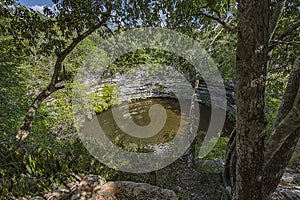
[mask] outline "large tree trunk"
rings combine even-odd
[[[294,150],[299,143],[300,131],[300,69],[299,62],[300,56],[295,63],[295,67],[291,73],[283,96],[281,105],[279,108],[277,117],[275,121],[273,131],[265,146],[264,157],[264,164],[262,170],[262,190],[264,195],[264,199],[271,199],[271,196],[279,183],[281,177],[293,154]],[[236,159],[235,155],[236,149],[236,134],[233,132],[230,137],[227,149],[227,155],[225,161],[225,167],[223,175],[224,177],[224,182],[227,187],[233,188],[235,184]]]
[[[259,1],[253,0],[238,0],[238,40],[236,56],[236,82],[235,95],[237,108],[236,123],[236,154],[237,158],[236,169],[236,182],[234,199],[245,200],[249,199],[254,200],[263,200],[262,183],[262,174],[264,145],[265,127],[264,101],[265,93],[265,87],[267,67],[268,43],[268,18],[269,0],[263,0]]]
[[[236,135],[232,135],[229,142],[227,150],[227,156],[225,162],[224,179],[225,185],[234,188],[235,186],[234,199],[271,199],[271,195],[277,186],[284,171],[292,155],[300,135],[300,77],[299,56],[295,64],[295,67],[291,73],[273,129],[274,130],[264,146],[265,128],[264,103],[266,71],[272,51],[278,43],[272,40],[282,14],[286,0],[278,0],[276,5],[269,14],[269,0],[256,1],[252,0],[240,0],[238,3],[238,39],[236,63],[236,101],[237,107],[236,120]],[[275,39],[282,40],[300,27],[300,22],[298,22],[285,31]]]
[[[25,139],[30,132],[32,125],[34,119],[38,108],[39,108],[40,104],[53,93],[58,90],[64,88],[62,87],[54,87],[50,88],[48,87],[43,90],[39,94],[34,100],[30,107],[29,108],[26,114],[22,124],[16,136],[16,138],[21,140]]]

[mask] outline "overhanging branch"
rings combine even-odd
[[[54,68],[54,72],[52,76],[52,78],[46,89],[42,90],[33,102],[26,114],[23,122],[16,136],[19,140],[24,140],[30,132],[35,115],[38,108],[42,101],[49,97],[52,93],[60,89],[64,88],[64,85],[56,85],[60,83],[65,79],[60,79],[60,75],[62,70],[62,64],[65,59],[78,44],[97,29],[105,24],[109,18],[111,10],[111,2],[108,1],[108,5],[107,12],[106,13],[102,15],[102,18],[100,22],[89,28],[86,31],[74,38],[70,45],[66,47],[67,48],[57,55],[57,59]]]
[[[286,37],[287,37],[296,31],[298,31],[300,28],[300,19],[289,28],[281,33],[276,39],[277,40],[274,40],[270,42],[269,51],[273,50],[277,45],[288,42],[290,43],[292,41],[285,41]],[[300,43],[298,42],[297,42],[295,43]]]
[[[96,30],[102,26],[106,23],[110,15],[110,11],[112,10],[108,10],[103,16],[102,20],[97,24],[91,27],[86,31],[76,37],[68,47],[63,51],[57,55],[57,60],[55,64],[54,71],[50,84],[53,86],[57,83],[59,78],[59,74],[62,68],[62,63],[70,52],[83,40],[88,36],[94,32]]]
[[[213,20],[217,22],[223,26],[225,30],[229,31],[230,32],[234,32],[236,31],[236,27],[233,27],[229,25],[224,21],[221,18],[217,17],[214,16],[207,13],[201,12],[200,11],[200,15],[205,16],[205,17]]]

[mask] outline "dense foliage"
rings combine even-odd
[[[73,80],[79,67],[83,65],[89,54],[106,38],[125,30],[136,27],[164,27],[179,31],[200,42],[217,64],[226,84],[231,84],[235,82],[236,49],[237,37],[235,28],[236,24],[236,5],[235,1],[154,1],[149,0],[127,1],[78,1],[53,1],[55,10],[45,7],[44,14],[39,13],[23,6],[14,1],[0,0],[0,25],[0,166],[0,198],[4,199],[20,196],[28,195],[32,196],[47,192],[75,179],[75,174],[100,174],[109,180],[118,180],[123,179],[136,180],[136,177],[113,170],[100,163],[89,154],[80,141],[73,123],[72,102]],[[266,90],[266,102],[267,132],[270,134],[290,72],[298,55],[300,33],[295,31],[284,38],[284,42],[274,41],[274,47],[269,69]],[[155,49],[139,49],[118,58],[107,70],[113,73],[121,73],[138,64],[145,63],[154,63],[174,65],[181,73],[194,73],[193,68],[186,60],[169,52]],[[15,136],[21,125],[28,108],[34,100],[43,90],[47,89],[51,85],[59,88],[41,102],[31,128],[31,135],[24,141],[15,140]],[[106,85],[102,90],[94,95],[96,102],[94,109],[98,113],[108,109],[112,104],[116,104],[118,95],[114,85]],[[289,0],[278,26],[277,35],[299,20],[299,3]],[[225,158],[227,138],[222,138],[206,159],[221,159]],[[71,47],[60,63],[58,58],[71,46]],[[195,76],[188,80],[194,85]],[[105,23],[101,24],[101,20],[107,17]],[[75,40],[76,45],[72,46]]]

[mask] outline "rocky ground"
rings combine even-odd
[[[100,176],[94,175],[88,175],[83,177],[79,175],[76,176],[77,181],[68,184],[62,189],[50,191],[49,193],[33,198],[28,197],[18,198],[23,200],[32,199],[43,199],[52,200],[61,199],[82,200],[86,199],[117,200],[156,200],[191,199],[223,199],[221,198],[213,198],[217,196],[220,197],[226,195],[226,191],[220,186],[222,166],[218,162],[212,161],[197,161],[195,167],[186,167],[186,158],[181,158],[166,168],[156,172],[156,186],[144,183],[136,183],[128,181],[114,181],[108,182]],[[146,182],[154,182],[150,180],[152,175],[147,174],[140,174]]]
[[[216,199],[224,200],[228,199],[228,194],[225,188],[221,184],[221,174],[223,166],[222,160],[213,161],[205,160],[196,160],[194,167],[187,167],[187,161],[185,158],[181,158],[169,166],[156,172],[156,186],[145,183],[138,183],[127,181],[114,181],[108,182],[100,176],[94,175],[88,175],[83,177],[79,175],[76,176],[76,181],[67,184],[66,187],[61,189],[52,191],[39,197],[30,198],[28,197],[18,198],[23,200],[30,199],[42,199],[53,200],[60,199],[83,200],[87,199],[104,200],[174,200],[178,199],[193,200],[206,200]],[[296,200],[300,199],[300,166],[293,164],[293,166],[288,168],[282,178],[281,182],[273,196],[273,200]],[[150,182],[149,174],[143,174],[141,175],[145,180],[145,182]]]
[[[300,175],[299,173],[295,174],[296,173],[285,172],[281,180],[281,182],[274,193],[272,197],[275,200],[299,200],[300,198],[300,185],[299,187],[300,179]]]

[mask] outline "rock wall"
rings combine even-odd
[[[97,84],[93,86],[92,91],[100,91],[105,84],[112,84],[118,86],[120,93],[120,101],[127,101],[132,99],[136,99],[154,97],[161,97],[176,98],[172,90],[173,89],[181,85],[183,80],[182,76],[172,75],[172,77],[169,76],[147,77],[146,72],[141,71],[137,71],[133,74],[131,73],[121,74],[117,74],[108,76],[104,76],[105,78],[101,79]],[[232,85],[225,85],[226,97],[227,102],[217,101],[221,103],[218,106],[227,108],[227,115],[230,121],[235,122],[235,112],[236,108],[234,98],[234,93]],[[210,94],[205,82],[200,82],[197,91],[196,101],[202,104],[204,104],[210,107],[211,103]],[[185,78],[189,79],[193,75],[185,74],[184,75]],[[194,83],[190,83],[191,87],[194,87]],[[191,95],[184,98],[191,99]],[[216,91],[219,89],[213,87]]]

